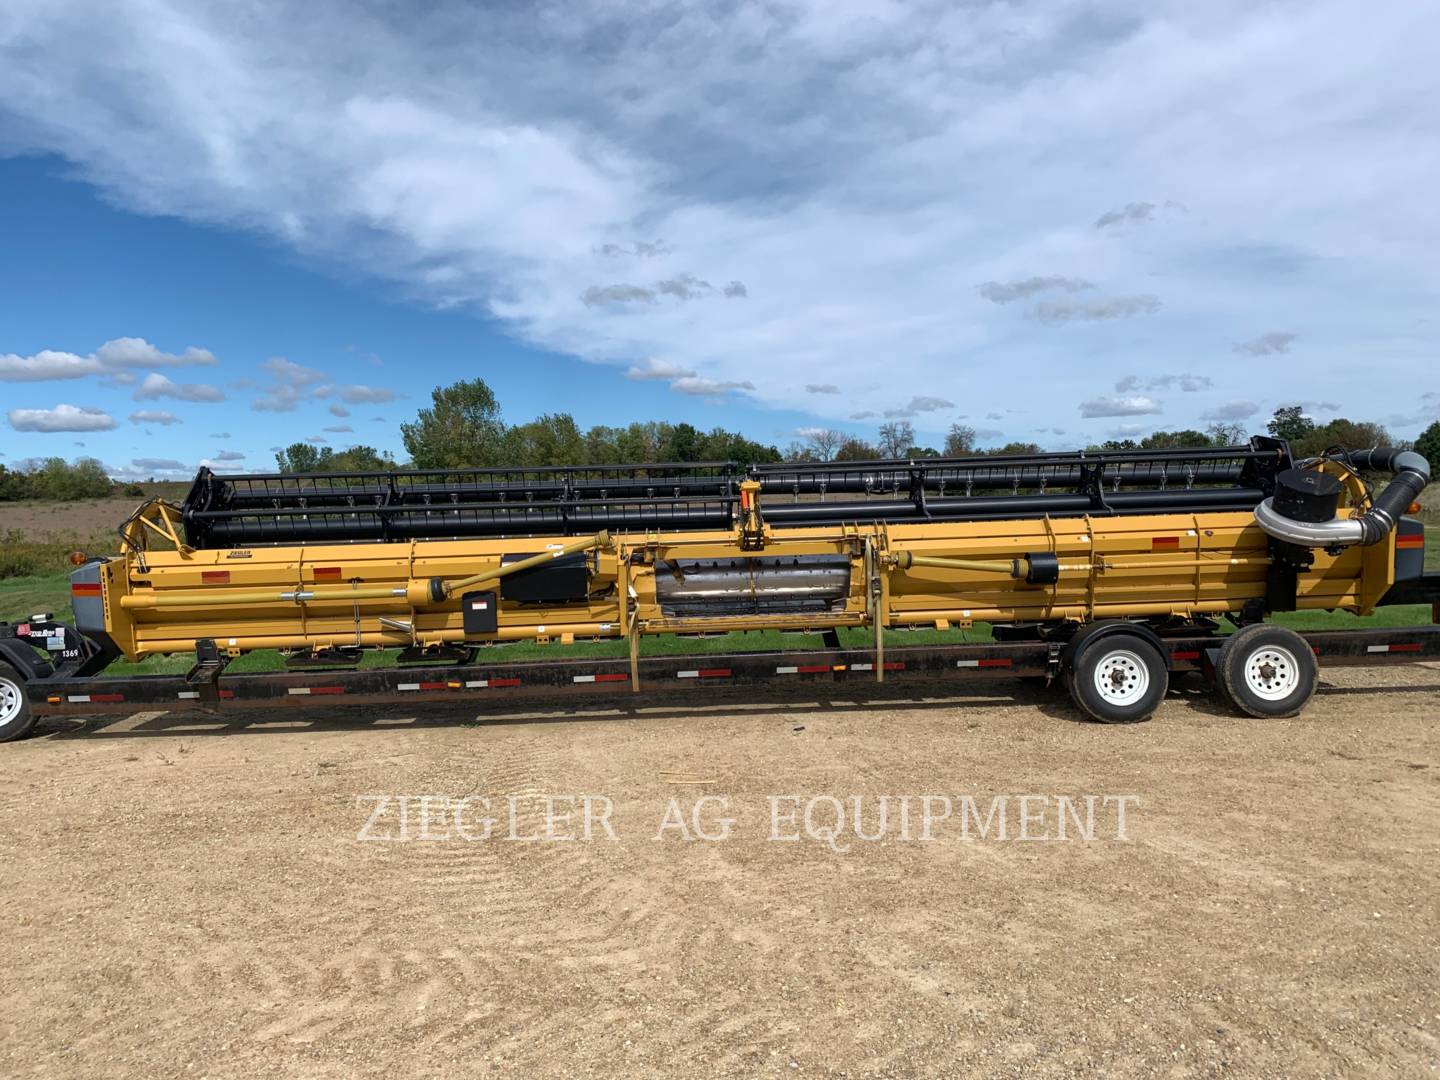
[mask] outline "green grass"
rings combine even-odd
[[[0,579],[0,621],[13,622],[21,621],[36,613],[54,613],[60,620],[68,620],[72,617],[68,574],[60,571],[47,574]]]

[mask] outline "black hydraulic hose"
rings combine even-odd
[[[1417,452],[1388,447],[1378,447],[1373,449],[1353,451],[1349,454],[1349,461],[1357,470],[1386,471],[1393,473],[1392,480],[1374,501],[1371,509],[1358,519],[1361,529],[1360,545],[1370,545],[1383,541],[1431,479],[1429,462]]]

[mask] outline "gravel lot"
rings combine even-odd
[[[1303,719],[1263,722],[1228,716],[1194,687],[1173,694],[1152,723],[1116,728],[1084,723],[1059,695],[1000,681],[956,697],[850,703],[793,697],[760,705],[689,697],[635,712],[548,712],[502,722],[455,715],[308,713],[293,722],[221,723],[148,714],[84,728],[49,722],[40,737],[0,748],[0,839],[6,915],[0,921],[0,1070],[5,1076],[507,1075],[524,1076],[1419,1076],[1440,1073],[1440,736],[1440,670],[1427,666],[1333,673]],[[1060,796],[1099,796],[1093,839],[1057,835]],[[1005,839],[962,816],[968,794],[982,813],[999,797],[1008,814]],[[483,796],[490,798],[495,830],[483,839]],[[849,831],[826,841],[836,806]],[[1121,839],[1117,796],[1130,796]],[[853,835],[854,798],[867,835]]]

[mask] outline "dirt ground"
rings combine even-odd
[[[67,502],[51,501],[24,501],[5,505],[3,509],[4,527],[18,529],[37,538],[67,535],[89,537],[104,534],[113,539],[115,531],[137,508],[144,500],[144,496],[114,496],[109,498]]]
[[[0,922],[0,1074],[7,1076],[590,1076],[1416,1077],[1440,1072],[1440,665],[1334,672],[1301,720],[1262,722],[1233,717],[1196,691],[1175,692],[1152,723],[1120,728],[1083,723],[1057,696],[999,681],[954,698],[851,704],[799,696],[763,706],[689,697],[636,713],[552,711],[505,722],[455,715],[309,713],[291,722],[221,724],[148,714],[84,728],[48,721],[40,738],[0,747],[0,845],[5,913]],[[1054,801],[1031,802],[1043,818],[1018,840],[1016,797],[1132,795],[1121,840],[1116,803],[1101,804],[1093,840],[1057,837]],[[480,802],[461,803],[464,840],[443,809],[424,824],[410,798],[402,840],[398,796],[490,796],[499,825],[482,839]],[[807,834],[802,811],[812,796],[862,797],[863,829],[884,839],[823,838],[835,807],[820,800]],[[961,795],[1010,798],[1008,837],[960,831]],[[702,795],[728,796],[728,814],[705,802],[697,821],[709,836],[734,817],[729,840],[685,839],[674,822],[656,839],[673,798],[684,815]],[[543,835],[543,796],[593,796],[590,840],[579,801],[568,823],[553,803],[550,831],[569,840],[511,839],[505,796],[515,796],[517,836]],[[920,837],[923,795],[950,795],[958,813]],[[893,796],[883,831],[874,812],[880,794]],[[909,795],[908,841],[894,818]],[[773,841],[770,795],[783,812]]]

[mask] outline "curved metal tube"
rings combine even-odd
[[[1327,547],[1377,544],[1386,539],[1408,507],[1430,481],[1430,466],[1424,457],[1414,452],[1385,447],[1351,452],[1349,460],[1358,469],[1388,470],[1393,473],[1393,479],[1373,502],[1371,509],[1355,518],[1339,518],[1317,523],[1301,522],[1285,517],[1274,510],[1272,497],[1264,499],[1254,510],[1256,523],[1269,535],[1283,541],[1305,547]]]
[[[1282,541],[1304,547],[1350,546],[1362,541],[1363,528],[1359,518],[1348,519],[1336,518],[1326,522],[1314,523],[1300,522],[1281,515],[1273,509],[1273,498],[1266,498],[1254,510],[1256,522],[1267,534]]]

